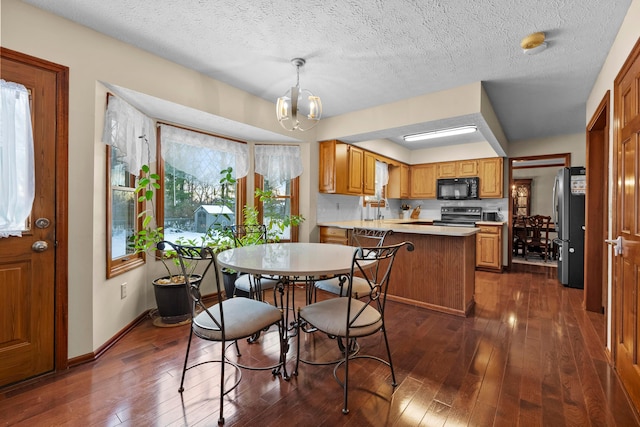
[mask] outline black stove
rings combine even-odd
[[[433,225],[446,226],[471,227],[475,227],[477,221],[482,219],[482,207],[458,207],[448,206],[446,207],[441,207],[441,220],[433,220]]]

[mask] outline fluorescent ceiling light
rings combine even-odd
[[[477,126],[463,126],[454,128],[444,129],[422,133],[407,135],[403,137],[405,141],[410,142],[431,139],[465,134],[470,133],[477,131]]]

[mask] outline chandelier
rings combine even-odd
[[[289,90],[283,96],[278,98],[276,106],[276,112],[278,121],[283,128],[290,131],[298,130],[303,131],[309,130],[319,122],[322,114],[322,105],[319,97],[313,95],[310,91],[300,88],[299,79],[300,68],[305,65],[305,60],[301,58],[295,58],[290,61],[296,67],[297,76],[296,85]]]

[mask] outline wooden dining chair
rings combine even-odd
[[[525,221],[525,217],[513,217],[513,229],[512,233],[513,239],[513,254],[516,256],[522,255],[524,258],[526,247],[525,249],[527,232]]]
[[[535,215],[534,216],[528,217],[526,223],[527,234],[525,242],[525,260],[528,260],[529,254],[536,254],[543,258],[545,262],[548,260],[552,243],[549,237],[549,231],[551,219],[551,216]]]
[[[183,394],[186,372],[205,363],[220,363],[219,416],[218,424],[224,424],[223,407],[223,397],[238,386],[242,378],[241,368],[256,370],[271,370],[274,376],[282,374],[285,379],[289,379],[286,368],[286,355],[288,348],[286,329],[283,314],[280,309],[269,304],[245,297],[237,297],[228,299],[223,297],[223,284],[213,249],[209,247],[198,247],[177,245],[166,240],[157,244],[157,249],[177,258],[183,277],[189,277],[194,263],[206,263],[200,281],[185,281],[185,292],[189,295],[192,302],[191,324],[180,384],[178,391]],[[253,367],[230,361],[225,355],[228,345],[241,339],[250,337],[276,324],[280,343],[278,361],[275,365],[260,367]],[[206,340],[220,343],[220,358],[202,360],[203,356],[199,355],[196,361],[189,365],[189,356],[193,336]],[[200,289],[201,284],[210,276],[214,278],[216,294],[216,303],[209,307],[204,304]],[[230,375],[225,376],[225,370],[227,366],[233,367],[237,373],[236,378],[232,380]],[[198,390],[203,370],[197,376]],[[210,395],[202,396],[205,402],[209,402]],[[194,395],[196,398],[201,391],[194,391]],[[232,382],[231,386],[224,386],[228,382]]]
[[[392,230],[378,230],[359,228],[353,228],[351,236],[351,245],[358,247],[365,247],[382,246],[386,237],[392,233]],[[348,275],[340,275],[332,278],[316,281],[315,285],[316,289],[320,289],[339,296],[346,296]],[[364,278],[356,277],[352,286],[352,296],[356,298],[360,295],[365,296],[369,291],[369,287]]]
[[[297,358],[293,374],[297,375],[299,366],[302,334],[320,332],[348,343],[354,339],[381,333],[384,340],[387,360],[376,356],[352,352],[351,345],[342,346],[342,356],[339,360],[326,363],[308,360],[303,362],[313,365],[336,363],[333,372],[334,377],[343,389],[343,413],[348,414],[349,366],[351,359],[365,358],[375,360],[390,367],[393,387],[397,386],[385,324],[385,308],[392,269],[396,255],[401,248],[406,247],[408,251],[413,251],[414,245],[408,241],[393,245],[357,248],[354,253],[347,286],[346,297],[328,299],[298,308],[298,320],[296,324],[297,340]],[[351,297],[356,277],[362,278],[369,289],[365,297],[358,294],[359,298]],[[344,365],[344,382],[338,377],[337,370]],[[375,280],[372,275],[374,271],[378,274]],[[372,263],[377,265],[372,268]]]

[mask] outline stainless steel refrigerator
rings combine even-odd
[[[557,237],[554,241],[558,248],[558,279],[564,286],[576,288],[584,288],[584,244],[585,222],[586,171],[583,166],[582,167],[561,168],[558,172],[554,183],[553,194],[554,220]]]

